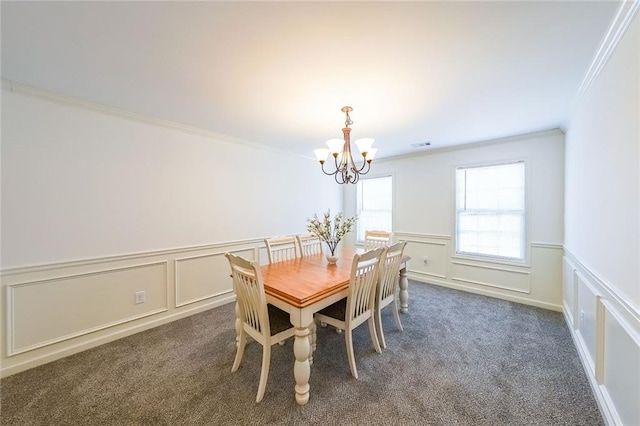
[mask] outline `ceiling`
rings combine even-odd
[[[379,158],[417,152],[410,144],[430,142],[433,149],[561,127],[567,123],[582,81],[620,4],[614,1],[484,2],[266,2],[2,2],[2,77],[23,84],[211,131],[309,157],[328,139],[340,137],[344,122],[343,105],[353,106],[351,138],[374,137]]]

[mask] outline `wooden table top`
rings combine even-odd
[[[298,308],[304,308],[319,300],[344,290],[348,287],[354,254],[364,251],[355,247],[341,247],[336,250],[338,260],[336,264],[329,265],[325,254],[313,255],[267,265],[261,267],[261,272],[263,277],[265,292]]]

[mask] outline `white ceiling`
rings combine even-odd
[[[612,1],[490,2],[277,2],[2,2],[2,78],[106,105],[169,120],[307,156],[329,139],[341,136],[344,119],[341,106],[352,105],[352,139],[375,137],[379,158],[417,151],[409,144],[432,141],[431,149],[560,127],[566,123],[582,81],[620,3]]]

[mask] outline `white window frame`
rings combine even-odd
[[[356,197],[355,207],[356,213],[360,220],[361,210],[361,193],[360,195],[361,188],[360,184],[365,181],[386,178],[391,178],[391,206],[390,210],[391,216],[391,229],[388,229],[389,232],[393,232],[394,226],[394,220],[395,180],[393,174],[385,174],[364,178],[360,178],[360,181],[356,184],[355,199]],[[361,233],[361,222],[362,221],[358,220],[356,224],[356,241],[358,244],[362,244],[364,239],[364,229]],[[384,228],[379,230],[385,230]]]
[[[530,181],[530,164],[529,159],[524,158],[513,159],[495,162],[487,162],[459,165],[453,167],[453,203],[454,225],[453,233],[454,237],[453,252],[453,257],[464,259],[489,261],[493,263],[500,263],[524,265],[529,264],[529,250],[530,222],[529,217]],[[522,217],[523,223],[521,231],[521,258],[469,252],[463,252],[459,250],[458,220],[459,220],[458,210],[457,189],[458,191],[457,174],[457,170],[507,165],[516,163],[522,163],[524,170],[524,208],[522,212]]]

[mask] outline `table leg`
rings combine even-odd
[[[316,320],[312,321],[309,327],[310,332],[309,336],[310,346],[309,358],[309,362],[312,366],[313,362],[313,353],[315,352],[316,348],[316,342],[317,338],[316,333],[316,326],[315,321]]]
[[[294,354],[295,358],[294,367],[294,378],[296,383],[295,388],[295,398],[298,405],[305,405],[309,399],[309,391],[310,387],[309,383],[310,373],[310,364],[309,360],[311,348],[309,334],[310,336],[310,331],[309,327],[301,327],[295,329]]]
[[[400,300],[400,313],[408,313],[408,282],[406,266],[400,269],[399,274],[400,274],[399,281],[400,292],[399,296]]]

